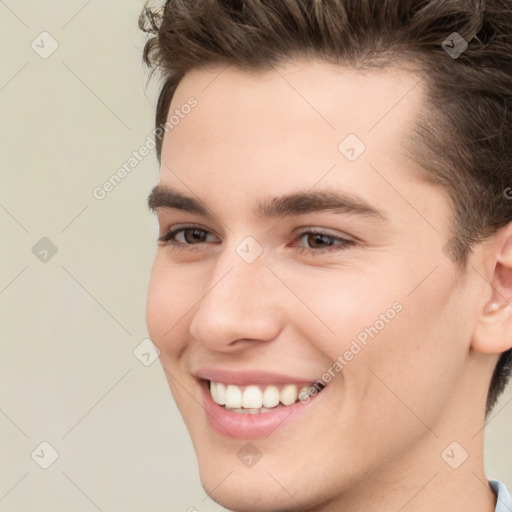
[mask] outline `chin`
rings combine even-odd
[[[299,510],[303,511],[311,509],[305,506],[305,498],[298,496],[293,499],[290,495],[295,496],[292,489],[290,494],[275,481],[264,470],[254,474],[255,467],[250,470],[228,470],[222,478],[217,467],[200,464],[200,476],[202,486],[211,499],[232,512],[279,512]]]
[[[245,467],[238,458],[239,446],[232,446],[229,450],[224,446],[215,446],[208,443],[204,439],[194,444],[198,458],[200,478],[204,490],[211,499],[232,512],[275,512],[315,510],[335,498],[336,492],[332,482],[325,478],[326,468],[320,463],[322,458],[312,454],[309,462],[289,453],[264,453],[259,461],[252,467]],[[249,442],[243,442],[243,446]]]

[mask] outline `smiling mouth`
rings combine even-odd
[[[270,412],[279,408],[288,407],[298,402],[306,403],[311,397],[319,393],[325,388],[325,384],[317,382],[298,386],[296,384],[274,385],[253,385],[241,386],[212,381],[208,381],[208,387],[213,401],[217,404],[234,413],[247,414],[257,414]]]

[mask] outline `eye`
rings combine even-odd
[[[216,237],[208,231],[197,226],[190,226],[186,227],[183,227],[171,229],[157,239],[161,244],[185,245],[193,245],[207,242],[214,243],[216,242]]]
[[[298,245],[299,251],[304,253],[315,254],[336,251],[345,250],[349,247],[355,245],[355,241],[336,236],[322,231],[308,230],[298,235]]]

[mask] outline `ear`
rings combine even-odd
[[[472,346],[476,351],[484,353],[503,353],[512,347],[512,222],[505,227],[500,229],[494,236],[486,249],[489,253],[490,271],[490,294],[480,312],[473,338]]]

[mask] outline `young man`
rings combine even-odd
[[[511,368],[512,322],[512,3],[507,0],[169,0],[161,13],[145,9],[139,25],[149,34],[144,59],[162,72],[163,84],[157,108],[155,134],[162,175],[148,202],[159,218],[160,236],[148,293],[147,322],[172,391],[194,444],[203,486],[213,500],[235,511],[502,512],[512,511],[512,500],[504,484],[486,479],[483,462],[483,422],[507,383]]]

